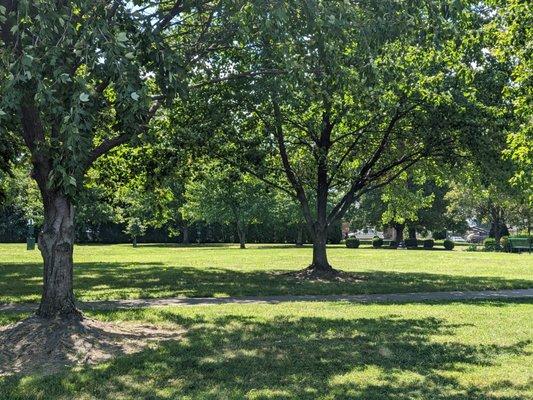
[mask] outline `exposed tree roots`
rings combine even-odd
[[[288,273],[287,275],[298,279],[305,280],[315,281],[334,282],[361,282],[366,280],[366,278],[357,274],[338,270],[331,267],[329,268],[318,268],[312,264],[310,266],[302,270]]]
[[[85,318],[76,317],[68,319],[43,319],[36,315],[19,322],[5,327],[0,327],[0,376],[37,371],[44,373],[53,373],[64,367],[98,363],[123,354],[132,354],[150,346],[156,341],[179,339],[184,331],[180,329],[163,329],[149,325],[136,325],[123,323],[119,325]]]

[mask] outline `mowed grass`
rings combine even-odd
[[[92,313],[93,318],[111,321],[136,321],[186,329],[183,339],[158,343],[138,354],[123,356],[99,365],[63,371],[52,376],[32,375],[0,378],[0,400],[30,399],[98,400],[141,399],[163,400],[170,399],[270,399],[295,399],[454,400],[523,400],[533,398],[532,339],[533,304],[516,301],[458,303],[361,305],[338,302],[180,307]],[[1,324],[17,318],[4,316]]]
[[[333,246],[328,250],[330,263],[341,270],[355,272],[364,279],[359,282],[318,282],[300,281],[283,274],[304,268],[310,263],[312,250],[310,246],[302,248],[279,245],[251,245],[243,251],[235,246],[221,245],[184,247],[160,245],[142,245],[135,249],[130,245],[103,245],[99,246],[75,246],[75,293],[79,300],[97,300],[185,296],[192,297],[276,295],[281,294],[348,294],[525,288],[533,287],[533,255],[519,254],[468,252],[459,250],[449,251],[418,251],[363,248],[350,250],[342,246]],[[0,302],[33,302],[39,300],[42,280],[42,261],[38,250],[28,252],[22,244],[1,244],[0,249]]]

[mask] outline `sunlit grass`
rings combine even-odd
[[[90,313],[90,317],[112,321],[137,321],[187,329],[183,340],[162,343],[137,355],[124,356],[104,364],[45,377],[38,375],[0,379],[0,399],[246,399],[368,399],[383,400],[410,399],[514,400],[532,398],[533,304],[503,301],[398,305],[357,305],[345,303],[288,303],[277,305],[234,305],[182,307]]]
[[[354,283],[301,282],[283,275],[284,272],[298,270],[308,265],[311,257],[311,247],[297,248],[292,246],[252,245],[244,251],[234,246],[198,246],[188,247],[145,245],[135,248],[128,245],[109,245],[105,246],[77,246],[75,250],[75,289],[77,297],[82,300],[171,297],[176,296],[197,297],[292,294],[346,294],[523,288],[533,287],[533,258],[530,254],[474,253],[459,251],[425,251],[358,249],[347,249],[342,246],[332,246],[329,250],[329,261],[337,268],[357,273],[365,280]],[[42,266],[39,251],[26,251],[24,245],[1,244],[0,249],[0,302],[38,301],[40,297]]]

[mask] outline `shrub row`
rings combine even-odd
[[[346,239],[345,243],[347,248],[358,248],[360,244],[360,240],[354,237],[350,237]]]
[[[347,248],[358,248],[360,245],[360,240],[354,237],[351,237],[346,239],[345,243]],[[405,244],[407,248],[418,248],[418,240],[415,238],[410,238],[405,240]],[[372,244],[373,248],[381,248],[385,241],[381,238],[376,236],[372,240]],[[435,243],[433,239],[427,239],[423,241],[423,249],[431,249],[434,247]],[[450,240],[446,239],[443,244],[446,250],[452,250],[454,247],[454,242]],[[398,242],[391,240],[389,243],[389,248],[396,249],[398,246]]]

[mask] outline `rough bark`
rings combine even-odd
[[[492,205],[489,209],[490,211],[492,222],[492,229],[494,236],[495,241],[498,245],[500,243],[502,231],[505,226],[506,226],[505,221],[505,216],[504,211],[502,207]]]
[[[394,229],[394,240],[399,243],[400,242],[404,240],[403,238],[404,224],[396,223],[395,223],[393,227]]]
[[[185,225],[181,227],[182,239],[182,243],[184,244],[188,244],[190,243],[189,232],[189,227]]]
[[[246,247],[246,233],[244,228],[239,222],[237,225],[237,230],[239,238],[240,247],[241,249],[245,249]]]
[[[74,208],[67,197],[55,191],[46,192],[44,207],[44,226],[39,235],[38,245],[44,261],[44,282],[41,302],[37,314],[43,318],[65,317],[80,317],[81,313],[76,309],[73,288],[73,258],[74,232]]]
[[[304,227],[300,224],[299,223],[298,227],[296,243],[296,246],[301,247],[303,246],[303,231]]]
[[[313,254],[312,263],[309,268],[317,272],[322,273],[329,273],[335,271],[329,263],[327,257],[327,252],[326,248],[327,242],[327,227],[320,226],[315,228],[314,232],[313,249]]]

